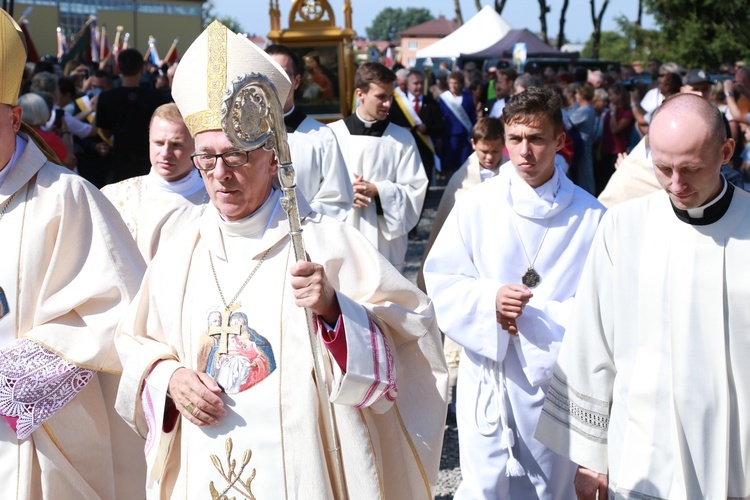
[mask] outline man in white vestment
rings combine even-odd
[[[503,122],[496,118],[480,118],[472,130],[472,145],[474,152],[450,179],[442,195],[425,248],[423,259],[417,279],[417,284],[420,289],[425,290],[423,268],[425,259],[454,205],[456,200],[465,194],[473,187],[498,175],[501,166],[507,159],[503,152],[505,148]],[[455,387],[461,350],[461,346],[448,337],[444,337],[443,349],[449,371],[449,387]]]
[[[505,138],[511,161],[500,167],[499,175],[470,189],[470,194],[458,199],[435,241],[423,268],[428,295],[433,299],[441,331],[465,348],[459,365],[456,407],[463,481],[456,493],[456,499],[575,499],[573,484],[575,465],[532,437],[568,321],[584,260],[604,209],[593,197],[572,183],[555,164],[555,155],[565,142],[559,96],[552,90],[533,87],[511,97],[504,108]]]
[[[664,190],[616,206],[603,218],[582,276],[572,323],[566,336],[536,434],[541,441],[580,465],[575,485],[581,499],[609,498],[710,499],[747,498],[750,494],[750,366],[747,362],[750,347],[748,303],[750,299],[750,271],[744,263],[750,251],[750,195],[727,182],[720,174],[720,167],[731,158],[735,142],[727,136],[721,112],[711,103],[695,95],[685,94],[666,100],[655,113],[648,131],[654,172]]]
[[[418,222],[427,191],[428,181],[414,138],[408,130],[390,122],[388,115],[392,102],[395,76],[391,70],[379,63],[365,63],[358,68],[355,74],[355,91],[360,104],[353,114],[330,125],[338,140],[351,178],[354,191],[353,207],[345,222],[358,229],[399,271],[403,270],[408,243],[408,233]]]
[[[43,140],[22,123],[22,110],[16,103],[27,55],[20,28],[5,11],[0,10],[0,263],[0,416],[0,482],[3,499],[142,499],[144,495],[145,462],[138,454],[144,442],[132,433],[112,410],[121,367],[112,341],[119,320],[137,289],[146,266],[118,213],[98,190],[80,177],[48,160],[55,156]]]
[[[358,232],[339,221],[314,213],[301,196],[299,201],[305,245],[312,262],[295,262],[285,210],[275,181],[279,163],[273,154],[278,135],[263,138],[256,149],[238,149],[222,129],[221,105],[226,87],[231,88],[236,78],[255,73],[266,77],[278,95],[279,114],[267,118],[259,112],[271,104],[262,92],[244,106],[258,105],[242,133],[257,134],[285,126],[273,121],[280,113],[292,85],[284,69],[245,37],[233,33],[215,20],[187,50],[175,75],[172,94],[195,141],[194,165],[201,171],[212,203],[194,227],[169,240],[150,265],[140,291],[117,333],[117,351],[123,359],[124,373],[116,409],[137,432],[147,437],[148,498],[217,498],[226,495],[250,498],[332,498],[337,475],[333,451],[324,445],[333,434],[321,416],[322,405],[332,402],[348,498],[431,498],[436,483],[445,417],[446,367],[440,353],[440,339],[430,300],[400,275]],[[304,307],[312,310],[317,342],[323,344],[323,376],[331,392],[319,401]]]
[[[193,140],[176,105],[171,103],[158,107],[152,116],[149,128],[149,150],[152,167],[148,175],[134,177],[103,187],[102,191],[119,211],[147,264],[152,260],[160,244],[169,239],[182,228],[196,220],[204,211],[209,198],[199,171],[193,168],[190,156],[194,148]]]
[[[300,84],[304,68],[297,53],[286,46],[275,44],[266,48],[266,52],[284,69],[292,82],[293,87],[284,105],[284,120],[287,130],[289,146],[297,177],[297,185],[298,189],[316,212],[341,220],[345,219],[352,206],[353,192],[347,169],[336,139],[330,128],[324,124],[308,116],[300,109],[295,106],[294,93]]]

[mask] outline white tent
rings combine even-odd
[[[451,34],[416,53],[418,58],[460,57],[461,53],[474,53],[489,47],[496,43],[506,35],[513,27],[506,21],[489,5],[485,5],[479,12]]]

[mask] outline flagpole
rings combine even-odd
[[[173,41],[173,42],[163,60],[163,62],[165,62],[169,63],[170,59],[175,51],[180,37],[176,37]]]

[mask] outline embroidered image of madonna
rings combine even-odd
[[[198,362],[198,366],[216,381],[227,394],[236,394],[252,387],[264,379],[276,369],[275,357],[270,343],[253,329],[249,327],[246,314],[241,312],[233,312],[229,318],[229,326],[234,327],[238,334],[229,334],[228,339],[228,354],[219,354],[219,340],[209,335],[204,335]],[[208,318],[208,327],[221,325],[221,313],[212,310]]]

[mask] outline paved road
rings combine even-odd
[[[434,492],[436,500],[447,500],[452,499],[460,480],[458,436],[454,417],[451,414],[446,425],[438,482]],[[424,210],[417,229],[418,240],[409,240],[404,275],[415,284],[427,240],[431,230],[437,208],[444,188],[440,187],[431,187],[428,192]]]

